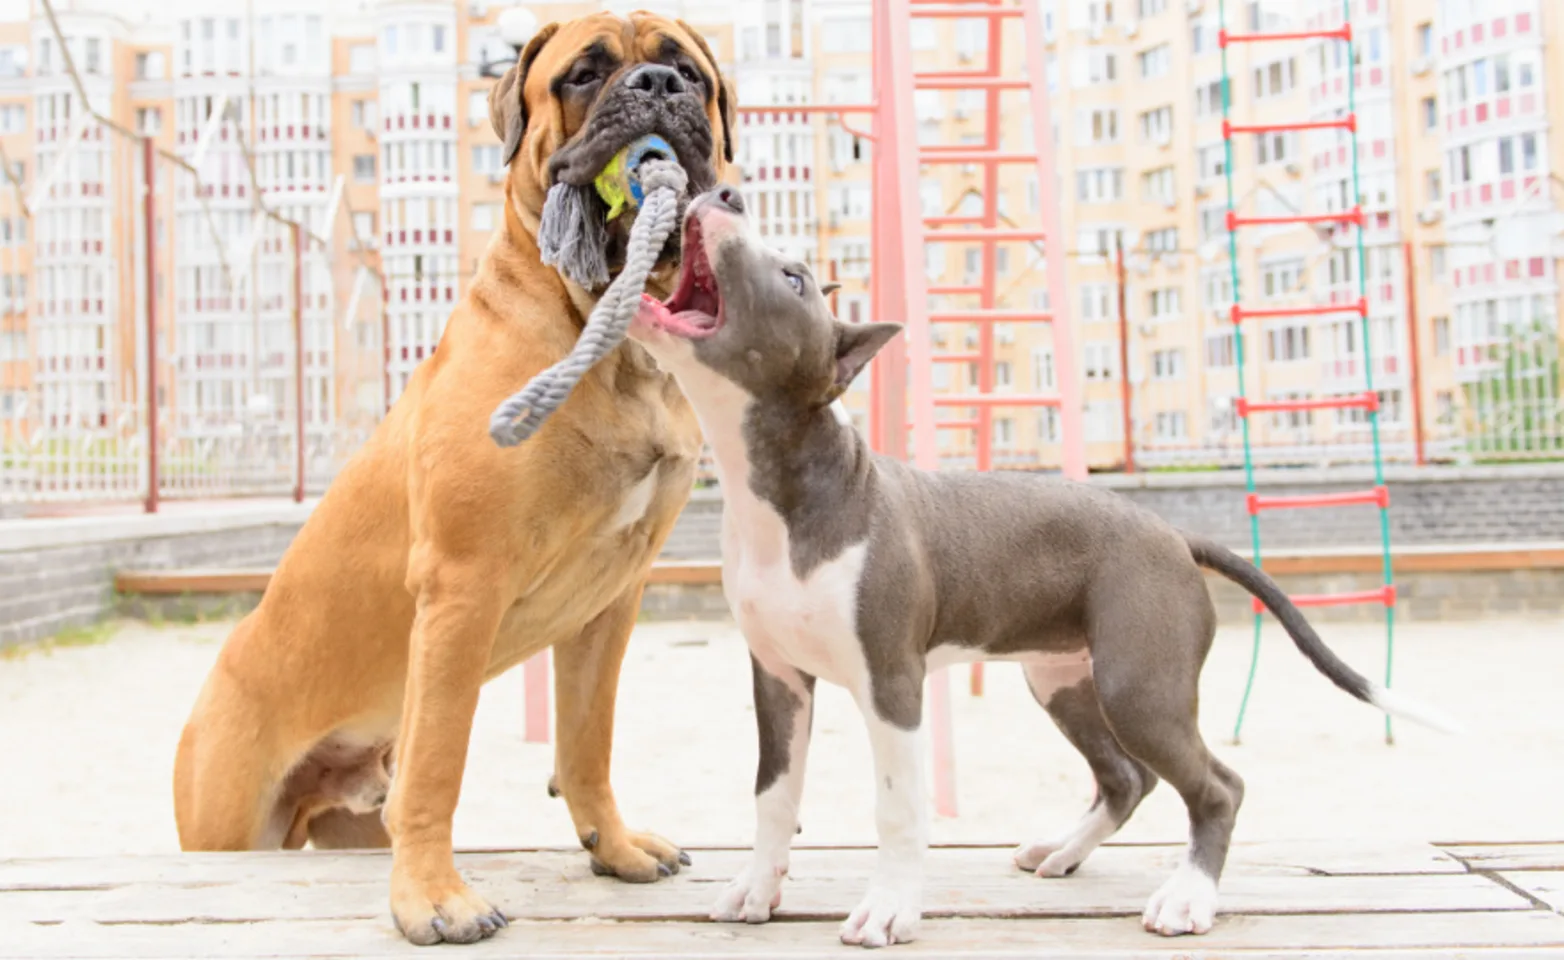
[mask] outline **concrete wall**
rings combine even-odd
[[[279,559],[312,505],[207,506],[176,503],[166,515],[0,521],[0,645],[38,638],[101,618],[117,608],[112,585],[116,570],[267,566]],[[1395,469],[1388,472],[1393,545],[1564,542],[1564,464],[1496,468]],[[1241,475],[1228,472],[1094,476],[1094,482],[1117,490],[1178,525],[1248,552],[1249,532]],[[1424,574],[1404,579],[1401,608],[1416,618],[1468,616],[1506,612],[1560,612],[1553,598],[1564,597],[1564,577],[1552,570],[1472,574]],[[1372,506],[1271,512],[1262,516],[1263,549],[1289,551],[1376,545],[1379,520]],[[696,490],[664,550],[669,559],[711,559],[719,556],[721,500],[718,490]],[[1334,470],[1267,470],[1256,477],[1260,491],[1271,494],[1356,490],[1372,486],[1373,478],[1359,467]],[[693,588],[660,587],[647,597],[646,616],[661,617],[723,612],[720,595]],[[1377,586],[1371,579],[1337,574],[1329,578],[1292,577],[1284,584],[1292,592],[1333,592]],[[1244,600],[1223,582],[1214,594],[1224,615],[1247,610]],[[1377,615],[1376,608],[1315,611],[1320,619]]]

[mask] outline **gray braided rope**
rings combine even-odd
[[[533,435],[566,398],[586,372],[622,342],[637,311],[647,279],[669,235],[678,227],[678,202],[687,184],[686,172],[674,161],[648,159],[637,170],[645,195],[628,239],[624,267],[598,301],[573,349],[565,358],[533,377],[526,386],[501,403],[490,417],[489,434],[502,447],[513,447]]]

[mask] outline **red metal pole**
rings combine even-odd
[[[303,319],[302,258],[302,233],[300,225],[296,222],[291,225],[293,248],[293,328],[295,343],[295,355],[296,447],[296,480],[293,496],[294,502],[303,502],[305,493],[305,364],[304,360],[305,350]]]
[[[1135,471],[1133,446],[1132,389],[1129,364],[1129,331],[1127,317],[1127,277],[1122,238],[1116,242],[1116,254],[1118,317],[1120,340],[1121,391],[1124,440],[1124,469],[1127,474]]]
[[[392,352],[389,306],[390,302],[388,277],[384,274],[384,264],[382,260],[381,289],[382,302],[381,317],[382,349],[383,355],[382,376],[385,413],[389,414],[393,401],[393,381],[391,372]]]
[[[1412,243],[1406,240],[1404,247],[1406,278],[1408,344],[1411,387],[1411,408],[1416,466],[1426,466],[1426,452],[1422,406],[1421,367],[1415,288],[1415,260]]]
[[[146,269],[145,284],[147,387],[147,446],[148,486],[144,506],[145,513],[158,512],[160,489],[160,471],[158,417],[158,358],[156,328],[156,220],[155,191],[156,156],[154,140],[145,136],[142,140],[144,173],[144,220]]]

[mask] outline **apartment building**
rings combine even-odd
[[[96,108],[199,168],[200,182],[163,161],[154,167],[160,421],[184,490],[200,489],[213,457],[244,473],[240,487],[270,490],[290,476],[295,417],[292,234],[256,205],[306,224],[326,245],[308,243],[302,265],[306,435],[311,477],[324,479],[433,350],[501,215],[499,144],[488,123],[487,90],[512,53],[498,31],[502,5],[485,0],[258,0],[239,11],[198,4],[58,0],[65,51],[42,16],[0,26],[0,140],[15,177],[0,184],[0,421],[11,435],[133,439],[144,407],[146,277],[140,148],[74,113],[67,52]],[[1218,13],[1215,0],[1054,0],[1044,10],[1065,236],[1059,250],[1077,331],[1089,463],[1110,468],[1125,459],[1127,421],[1136,459],[1145,466],[1235,461],[1238,341],[1228,313],[1236,297],[1270,306],[1356,302],[1360,277],[1353,230],[1277,225],[1227,239],[1228,167],[1236,207],[1255,216],[1365,209],[1364,280],[1384,433],[1394,453],[1408,456],[1417,411],[1434,443],[1493,412],[1494,382],[1556,416],[1557,398],[1542,389],[1558,351],[1551,119],[1564,13],[1542,0],[1351,0],[1356,63],[1332,40],[1230,47],[1227,115],[1238,124],[1359,117],[1356,172],[1343,130],[1281,131],[1224,141]],[[843,282],[839,312],[866,321],[873,188],[865,115],[839,121],[786,109],[797,104],[870,102],[870,0],[617,1],[608,9],[650,8],[685,19],[706,37],[750,108],[738,125],[740,176],[761,232],[773,243]],[[1367,352],[1351,314],[1247,322],[1241,333],[1248,395],[1271,398],[1361,390]],[[934,372],[936,390],[1054,391],[1052,341],[1043,325],[996,325],[994,370],[943,362]],[[1256,447],[1278,461],[1324,447],[1349,457],[1367,442],[1366,422],[1354,412],[1276,415],[1252,423]],[[997,465],[1057,464],[1054,410],[997,410],[991,423]],[[978,21],[915,22],[910,40],[919,69],[971,69],[986,55],[987,29]],[[984,94],[925,90],[915,95],[920,138],[976,144],[985,126]],[[1319,28],[1341,22],[1337,0],[1232,0],[1231,32]],[[1049,309],[1041,245],[1016,243],[997,251],[998,308]],[[977,170],[945,164],[925,169],[920,194],[925,215],[960,215],[976,209]],[[1035,224],[1042,193],[1033,170],[1018,164],[1000,173],[1002,219]],[[950,243],[926,248],[930,284],[968,285],[981,267],[979,248]],[[1007,110],[999,120],[1005,150],[1031,149],[1030,114]],[[971,462],[972,430],[941,429],[938,443],[950,463]],[[979,330],[945,325],[934,331],[936,352],[967,353]],[[602,8],[585,1],[526,4],[542,23]],[[1005,27],[1006,63],[1019,63],[1021,25]],[[869,394],[861,381],[846,399],[861,421]],[[1407,317],[1416,310],[1416,365]]]

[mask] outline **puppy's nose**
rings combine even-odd
[[[725,185],[719,187],[713,191],[713,203],[723,207],[735,214],[742,216],[745,212],[745,205],[742,195],[738,189]]]
[[[633,69],[627,76],[624,82],[627,87],[657,95],[672,95],[684,93],[687,88],[684,80],[674,69],[660,64],[643,64]]]

